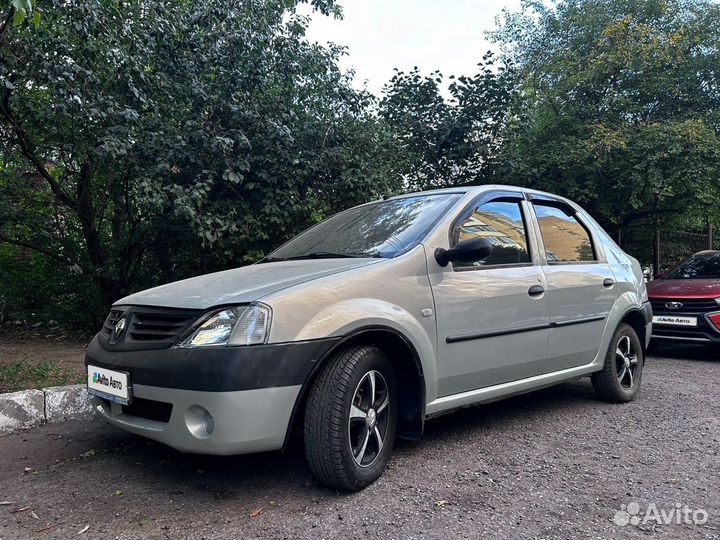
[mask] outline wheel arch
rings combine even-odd
[[[417,440],[422,436],[425,418],[426,392],[425,376],[419,354],[410,340],[398,330],[387,326],[374,325],[356,329],[343,336],[336,344],[319,359],[303,383],[294,405],[286,432],[283,450],[287,447],[291,434],[302,427],[304,420],[304,410],[308,395],[308,391],[321,370],[337,352],[353,345],[375,345],[385,351],[396,370],[399,394],[397,437]]]
[[[646,335],[647,329],[645,316],[642,310],[638,308],[632,308],[623,315],[618,324],[625,323],[629,324],[635,331],[640,339],[640,342],[644,353],[646,348]],[[645,357],[643,353],[643,362]]]

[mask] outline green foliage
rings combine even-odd
[[[57,322],[71,328],[95,328],[96,322],[93,311],[101,302],[98,290],[94,287],[88,285],[87,277],[68,269],[65,264],[35,252],[12,245],[0,243],[0,325],[4,323],[12,325],[17,321],[27,324]]]
[[[438,71],[424,77],[417,67],[407,73],[398,71],[386,86],[380,106],[380,115],[393,131],[394,159],[391,164],[393,174],[405,178],[410,187],[422,189],[488,182],[493,179],[497,166],[496,158],[501,141],[500,137],[513,91],[513,76],[503,65],[497,65],[489,52],[478,66],[478,73],[472,77],[449,77],[448,98],[443,95],[442,86],[445,80]]]
[[[17,26],[22,24],[33,10],[32,0],[2,0],[0,3],[0,13],[6,13],[4,26],[11,20],[12,20],[13,25]],[[33,21],[37,21],[40,14],[36,13],[34,15]]]
[[[38,24],[4,28],[0,43],[0,133],[5,143],[0,150],[0,239],[38,252],[82,278],[100,299],[90,311],[99,320],[110,302],[127,293],[159,283],[255,260],[301,229],[333,212],[396,188],[374,152],[386,135],[369,110],[371,96],[354,90],[336,63],[342,49],[311,44],[303,37],[308,20],[295,13],[296,1],[249,0],[194,2],[168,0],[109,2],[48,0],[37,4],[43,15]],[[331,0],[313,0],[312,5],[323,13],[339,16],[340,10]]]
[[[720,25],[720,6],[707,0],[609,0],[601,3],[590,0],[563,0],[549,6],[540,2],[525,2],[521,13],[508,13],[494,37],[503,47],[504,58],[512,58],[521,76],[519,96],[514,107],[502,155],[507,168],[504,175],[513,181],[566,195],[586,205],[611,231],[655,216],[668,223],[680,215],[718,207],[720,100],[716,69],[720,62],[720,41],[716,30]]]
[[[393,191],[502,181],[558,192],[584,204],[610,232],[700,226],[707,215],[720,226],[720,93],[716,71],[720,61],[720,5],[709,0],[559,0],[553,3],[526,0],[519,13],[506,13],[493,37],[501,46],[500,58],[485,54],[474,77],[423,76],[420,68],[394,74],[380,99],[353,89],[348,76],[337,68],[342,47],[313,45],[305,37],[308,20],[297,13],[298,0],[131,0],[123,3],[88,0],[0,0],[0,283],[0,317],[22,317],[24,312],[95,328],[110,303],[129,292],[176,279],[255,261],[297,232],[339,210]],[[341,17],[341,10],[334,0],[304,0],[322,15]]]

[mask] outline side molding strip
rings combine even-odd
[[[601,321],[605,319],[607,315],[601,315],[599,316],[595,316],[582,318],[556,322],[550,323],[550,328],[569,326],[591,322]]]
[[[519,333],[522,333],[540,330],[544,330],[550,328],[550,324],[543,324],[539,325],[536,325],[513,329],[486,332],[446,337],[446,343],[452,343],[473,340]]]
[[[569,326],[604,320],[607,315],[594,316],[568,320],[564,321],[552,322],[548,324],[535,325],[512,329],[477,333],[446,337],[446,343],[453,343],[515,334]]]

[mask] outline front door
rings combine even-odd
[[[525,378],[540,374],[547,349],[548,329],[548,312],[545,295],[547,284],[539,266],[533,262],[534,231],[528,231],[526,213],[530,210],[520,194],[509,192],[483,194],[455,220],[450,233],[450,246],[469,238],[486,237],[494,247],[488,259],[468,264],[450,264],[443,268],[430,257],[429,272],[436,310],[438,333],[438,397],[445,396]]]

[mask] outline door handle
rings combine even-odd
[[[539,285],[532,285],[528,290],[528,292],[529,296],[533,297],[537,297],[541,296],[544,292],[545,290],[543,286]]]
[[[603,282],[603,286],[606,288],[610,288],[614,286],[615,282],[614,280],[610,278],[606,278]]]

